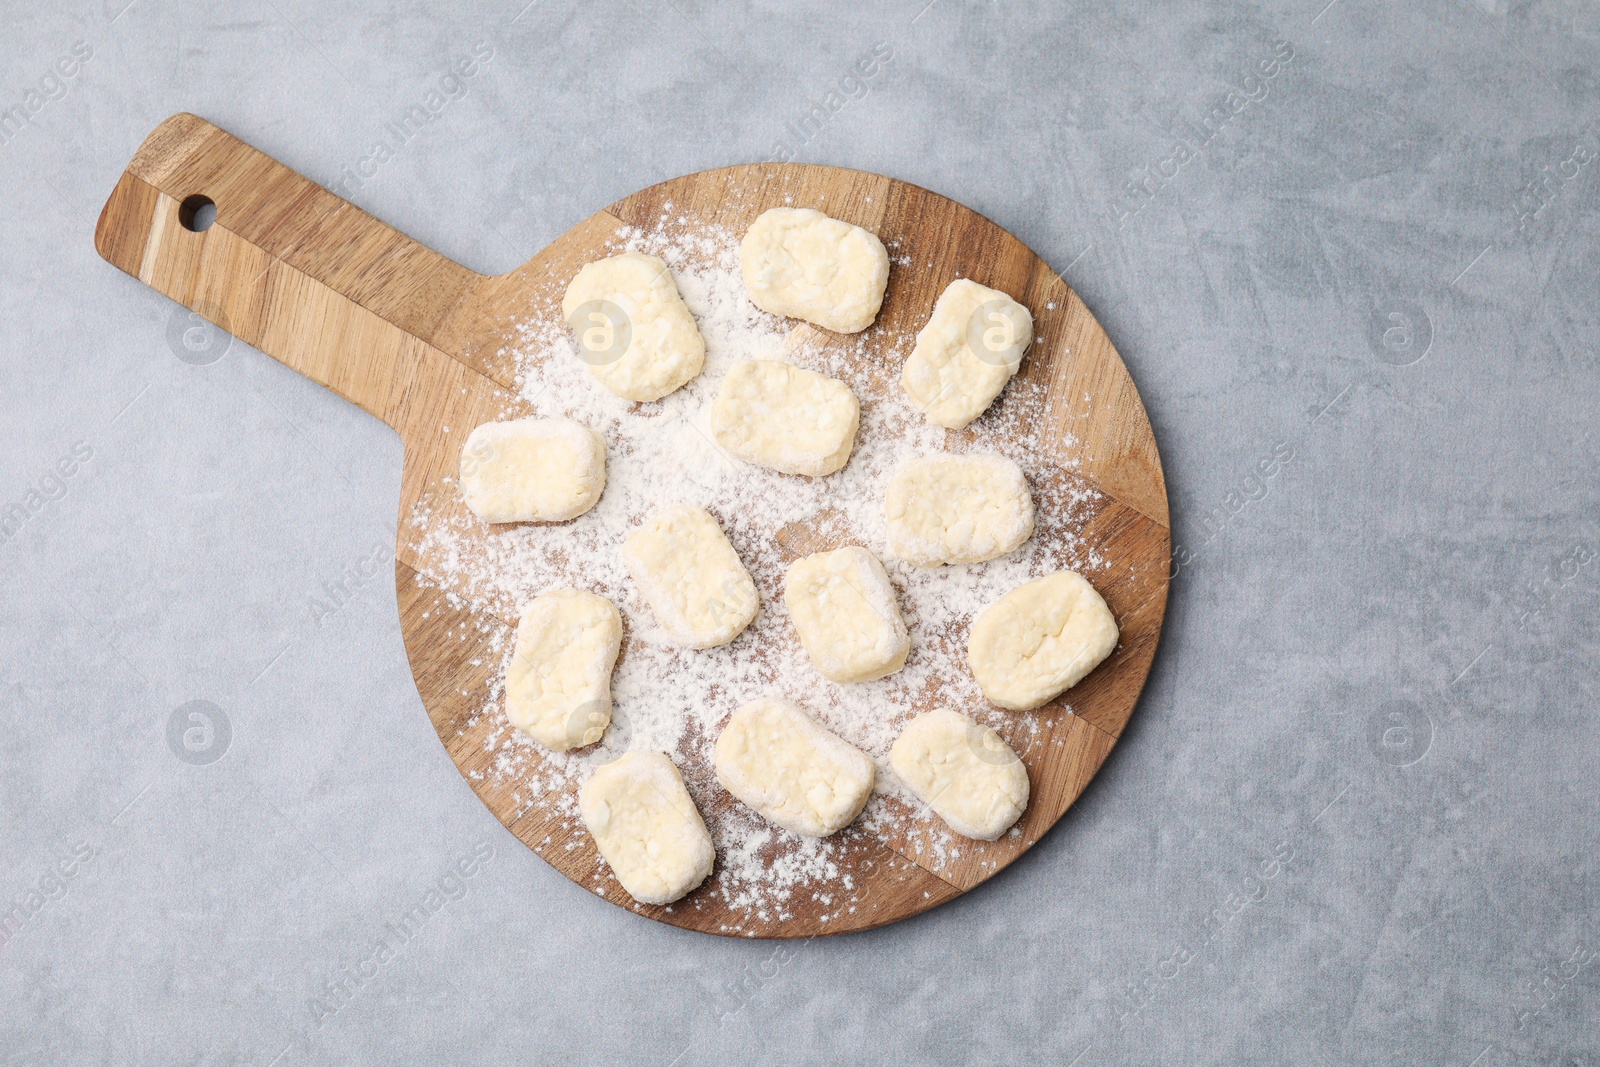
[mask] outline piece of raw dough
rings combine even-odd
[[[616,395],[631,401],[653,401],[673,392],[698,375],[704,366],[705,343],[666,265],[659,258],[640,252],[630,252],[586,264],[568,285],[561,310],[578,341],[579,354],[596,378]]]
[[[1077,683],[1107,657],[1116,646],[1119,634],[1115,619],[1102,597],[1084,577],[1070,570],[1062,570],[1017,587],[983,609],[973,623],[968,644],[968,663],[985,696],[994,704],[1011,710],[1026,711],[1041,706]]]
[[[887,282],[890,261],[882,241],[875,234],[808,208],[773,208],[754,220],[741,243],[740,258],[744,283],[754,304],[773,314],[803,319],[835,332],[855,333],[871,325],[880,309]]]
[[[560,589],[537,596],[522,615],[517,628],[514,654],[506,676],[506,715],[514,726],[557,753],[599,742],[609,724],[611,709],[610,678],[620,647],[622,631],[620,615],[614,605],[604,597],[573,589]]]
[[[802,644],[815,666],[828,678],[841,684],[879,679],[903,668],[911,643],[889,579],[880,561],[866,548],[853,546],[800,558],[790,565],[785,577],[785,600]]]
[[[876,768],[868,756],[816,723],[801,708],[783,699],[767,698],[745,704],[736,711],[714,745],[714,764],[719,781],[730,793],[768,819],[797,834],[825,838],[849,824],[860,813],[872,791]]]
[[[753,580],[712,515],[693,506],[673,506],[655,514],[626,537],[622,551],[624,562],[659,622],[674,643],[693,649],[710,648],[734,640],[754,618],[759,602]]]
[[[1028,310],[1005,293],[963,278],[949,284],[937,300],[929,321],[918,334],[912,353],[903,367],[902,384],[915,407],[933,424],[960,430],[984,412],[1016,372],[1032,338],[1032,317]]]
[[[998,455],[946,455],[914,459],[898,469],[889,483],[885,501],[890,548],[896,557],[920,566],[975,563],[993,559],[1015,550],[1034,532],[1034,511],[1029,487],[1017,463]]]
[[[891,746],[890,763],[897,775],[957,833],[979,840],[995,840],[1015,823],[1026,808],[1031,790],[1026,768],[1016,754],[994,730],[953,711],[940,708],[915,717]]]
[[[702,883],[712,870],[715,854],[711,838],[680,774],[668,756],[659,752],[633,751],[597,769],[579,790],[579,807],[583,822],[621,885],[637,902],[660,905],[676,901]]]
[[[606,453],[604,439],[596,432],[572,420],[526,418],[480,425],[469,434],[460,458],[460,484],[467,505],[477,516],[490,523],[566,521],[587,512],[600,498],[606,481]]]
[[[749,360],[736,363],[721,381],[709,418],[716,442],[739,459],[787,474],[818,476],[834,473],[848,463],[859,424],[859,403],[846,383],[784,362]]]

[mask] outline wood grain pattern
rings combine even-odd
[[[498,277],[480,275],[441,257],[202,119],[180,113],[151,133],[110,195],[96,230],[96,247],[109,262],[394,426],[405,446],[401,517],[424,513],[441,522],[465,513],[450,483],[465,434],[483,421],[528,414],[511,357],[517,322],[533,315],[556,316],[567,281],[626,227],[650,227],[668,213],[741,233],[761,210],[785,204],[812,206],[881,234],[897,256],[883,310],[867,336],[909,338],[922,326],[939,292],[955,277],[969,277],[1012,293],[1034,312],[1038,338],[1018,377],[985,419],[1007,419],[1008,399],[1027,387],[1047,391],[1045,425],[1028,427],[1063,486],[1096,488],[1105,498],[1077,532],[1081,542],[1120,563],[1095,581],[1121,624],[1122,642],[1110,658],[1070,693],[1071,711],[1058,704],[1042,710],[1044,729],[1010,739],[1029,769],[1033,795],[1019,832],[992,843],[965,842],[957,859],[940,861],[923,835],[847,829],[841,839],[852,888],[755,919],[729,912],[716,876],[675,906],[655,907],[633,903],[604,869],[561,788],[548,794],[485,772],[494,755],[484,740],[505,724],[479,713],[515,618],[467,606],[423,548],[425,529],[401,521],[396,572],[403,634],[419,692],[443,745],[488,809],[528,846],[579,885],[650,919],[711,933],[798,938],[864,929],[915,914],[953,898],[1004,868],[1050,829],[1098,772],[1133,711],[1154,655],[1166,604],[1170,547],[1166,494],[1156,444],[1136,389],[1104,331],[1060,276],[1006,231],[947,198],[883,176],[810,165],[752,165],[702,172],[645,189],[578,224],[519,269]],[[216,202],[217,221],[202,233],[183,226],[181,204],[195,194]],[[781,550],[794,556],[823,547],[809,528],[784,529],[777,538]],[[864,368],[867,391],[897,390],[898,364]],[[791,340],[826,345],[838,339],[798,323]],[[906,812],[910,826],[933,816]]]

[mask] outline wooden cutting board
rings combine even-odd
[[[634,912],[684,928],[739,936],[801,937],[869,928],[916,914],[956,897],[1007,866],[1053,826],[1099,770],[1132,713],[1156,649],[1167,599],[1170,552],[1167,499],[1156,443],[1135,386],[1102,328],[1064,281],[1017,239],[980,215],[935,193],[879,175],[815,165],[763,164],[709,170],[652,186],[589,217],[514,272],[483,276],[440,256],[197,116],[179,113],[164,122],[145,140],[101,212],[95,242],[104,259],[388,423],[406,448],[395,571],[402,631],[419,692],[441,740],[479,798],[517,837],[573,881]],[[851,887],[832,886],[831,904],[807,903],[763,917],[731,912],[715,890],[722,866],[704,886],[670,908],[637,905],[602,867],[592,841],[554,796],[520,797],[518,784],[488,773],[487,734],[505,727],[500,715],[479,715],[516,620],[464,605],[420,549],[427,531],[407,521],[418,513],[444,520],[463,512],[452,482],[465,434],[482,422],[532,413],[518,393],[515,325],[533,311],[558,317],[562,292],[580,266],[605,255],[620,227],[650,225],[670,202],[672,215],[719,225],[741,235],[755,215],[772,206],[813,206],[879,234],[897,255],[879,321],[864,336],[916,333],[949,280],[967,276],[1010,293],[1033,311],[1037,338],[1007,396],[1030,383],[1048,391],[1042,426],[1031,427],[1052,462],[1047,477],[1098,490],[1104,497],[1078,533],[1080,543],[1119,564],[1092,578],[1119,620],[1122,642],[1110,658],[1069,694],[1071,713],[1054,704],[1039,712],[1046,726],[1028,737],[1008,736],[1029,769],[1033,797],[1016,833],[993,843],[963,842],[958,860],[933,855],[926,835],[853,832],[839,862]],[[873,379],[873,390],[897,390],[898,364]],[[214,202],[215,224],[195,230],[195,208]],[[797,322],[810,344],[846,342]],[[724,795],[701,803],[737,803]]]

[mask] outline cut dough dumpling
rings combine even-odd
[[[627,536],[622,549],[624,563],[671,641],[688,648],[703,649],[727,643],[739,635],[755,616],[759,602],[753,581],[715,519],[701,508],[679,505],[659,512]]]
[[[951,710],[937,709],[915,717],[896,740],[890,751],[890,764],[897,775],[957,833],[979,840],[995,840],[1015,823],[1027,807],[1031,789],[1026,769],[1016,754],[995,731]]]
[[[635,751],[597,769],[579,790],[579,807],[582,820],[622,887],[638,902],[657,905],[675,902],[702,883],[712,870],[716,853],[705,824],[678,771],[668,756],[659,752]]]
[[[1034,531],[1034,511],[1030,491],[1020,468],[1010,459],[996,455],[941,455],[912,460],[901,467],[891,479],[885,498],[890,548],[896,557],[920,566],[976,563],[996,558],[1017,549]]]
[[[589,511],[602,495],[606,478],[606,452],[603,438],[593,430],[567,419],[523,419],[479,425],[469,434],[460,458],[460,483],[466,503],[477,516],[490,523],[566,521]]]
[[[892,584],[879,560],[865,548],[853,546],[803,557],[790,565],[785,577],[784,598],[802,644],[814,665],[831,681],[847,683],[875,680],[903,668],[910,646],[909,634],[901,616]]]
[[[871,232],[807,208],[774,208],[763,213],[752,223],[741,243],[740,258],[744,283],[754,304],[770,313],[803,319],[836,332],[853,334],[872,324],[881,306],[889,270],[889,259],[882,241]]]
[[[629,252],[585,265],[571,281],[563,298],[562,313],[577,340],[579,355],[602,384],[621,398],[637,402],[654,401],[676,390],[697,376],[704,366],[705,344],[667,266],[659,258],[640,252]]]
[[[718,780],[732,794],[771,821],[798,834],[824,838],[849,824],[861,811],[871,793],[876,772],[871,758],[816,723],[798,706],[780,699],[761,699],[739,707],[718,738],[713,753]]]
[[[517,628],[514,654],[506,676],[506,715],[513,725],[546,747],[558,752],[593,744],[602,738],[611,717],[610,677],[620,648],[622,631],[620,615],[614,605],[604,597],[573,589],[562,589],[538,596],[522,615]]]
[[[937,300],[929,321],[918,334],[912,353],[903,367],[902,383],[912,403],[931,423],[952,429],[963,428],[986,410],[1016,372],[1032,338],[1033,325],[1030,311],[1006,294],[963,278],[950,283]]]
[[[985,696],[999,707],[1020,711],[1036,709],[1079,682],[1111,653],[1118,640],[1118,628],[1108,605],[1088,581],[1074,571],[1063,570],[1025,584],[999,598],[980,612],[972,625],[968,646],[969,665]]]
[[[838,471],[848,463],[859,424],[859,402],[845,382],[781,362],[750,359],[733,365],[721,382],[709,417],[716,442],[737,458],[784,473],[819,477]]]

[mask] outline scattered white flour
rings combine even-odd
[[[491,775],[514,789],[524,812],[537,801],[576,821],[576,787],[594,768],[633,748],[671,753],[705,816],[719,855],[709,894],[755,921],[784,919],[798,900],[847,905],[855,882],[840,864],[862,836],[887,842],[936,869],[956,859],[965,842],[917,804],[889,769],[887,754],[903,723],[920,710],[946,704],[994,727],[1024,756],[1045,720],[993,710],[984,700],[964,661],[967,630],[976,612],[1017,585],[1065,566],[1093,576],[1111,564],[1080,545],[1078,534],[1104,498],[1061,468],[1077,465],[1043,442],[1047,411],[1043,386],[1018,375],[994,408],[961,434],[930,426],[908,403],[897,378],[915,337],[878,327],[844,338],[761,312],[744,294],[735,233],[664,216],[651,230],[624,229],[608,254],[635,249],[659,256],[669,265],[708,345],[705,371],[687,386],[657,402],[633,404],[615,397],[590,374],[554,309],[519,324],[515,358],[521,391],[540,417],[566,416],[601,432],[608,446],[608,477],[603,497],[592,510],[567,524],[490,529],[463,510],[414,513],[426,582],[512,623],[535,595],[569,585],[607,596],[621,608],[628,630],[613,681],[614,712],[603,742],[581,753],[549,754],[508,724],[502,708],[507,639],[491,650],[503,658],[493,691],[470,695],[494,724],[486,743],[495,754]],[[859,820],[840,834],[817,842],[779,829],[729,797],[716,782],[710,755],[720,728],[739,704],[765,694],[789,698],[876,760],[879,788]],[[999,451],[1026,471],[1036,500],[1037,530],[1020,550],[988,563],[925,570],[890,559],[883,499],[888,480],[901,462],[941,451]],[[713,444],[707,418],[718,383],[732,362],[752,358],[784,360],[847,381],[861,401],[861,425],[854,454],[842,472],[822,478],[791,477],[734,460]],[[626,534],[650,514],[676,503],[702,506],[717,518],[757,584],[762,606],[751,627],[727,646],[700,651],[677,648],[659,631],[623,566],[619,549]],[[913,647],[904,669],[880,681],[846,685],[829,683],[805,657],[780,598],[786,564],[797,556],[850,544],[864,544],[882,559],[897,589]]]

